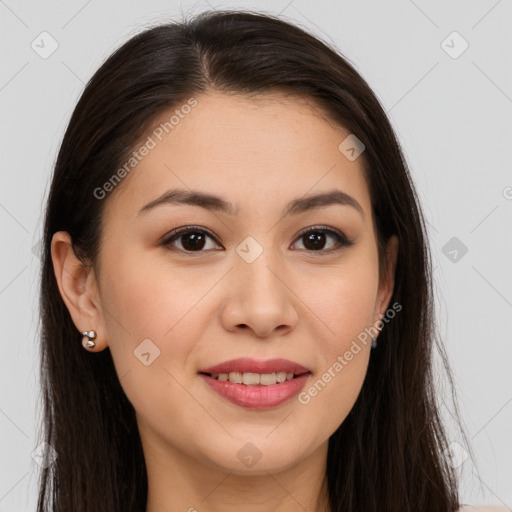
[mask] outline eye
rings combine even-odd
[[[310,252],[330,253],[345,247],[353,245],[354,241],[350,240],[342,233],[337,230],[332,229],[325,226],[314,226],[316,227],[306,229],[299,234],[299,241],[303,241],[303,247]],[[325,250],[326,241],[329,237],[335,242]]]
[[[198,226],[185,226],[171,231],[162,242],[162,246],[170,246],[188,253],[195,252],[203,252],[209,249],[222,249],[213,235],[207,230]],[[302,231],[299,235],[299,241],[302,241],[303,247],[308,252],[330,253],[345,247],[351,246],[355,243],[350,240],[341,232],[325,226],[316,226]],[[325,249],[326,241],[328,242],[329,238],[335,242]],[[208,239],[214,242],[208,248]],[[175,245],[178,241],[179,245]]]
[[[208,247],[207,239],[209,238],[216,243],[215,238],[206,230],[197,226],[187,226],[185,227],[175,229],[169,233],[162,243],[163,246],[174,245],[176,241],[181,243],[181,247],[176,247],[187,252],[202,252],[204,248],[209,249],[216,247]]]

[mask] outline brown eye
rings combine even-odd
[[[186,253],[198,253],[213,249],[223,249],[216,241],[215,237],[208,231],[197,226],[186,226],[172,231],[165,239],[161,245],[175,249],[180,250]],[[330,253],[345,247],[350,246],[355,243],[347,239],[344,234],[333,229],[325,227],[314,227],[303,231],[297,239],[302,242],[304,251],[322,254]]]
[[[193,226],[173,230],[170,234],[162,243],[165,247],[170,245],[187,252],[201,252],[204,250],[210,249],[218,247],[212,235],[211,235],[205,230],[201,228]],[[212,248],[212,244],[207,248],[209,238],[215,242]],[[174,245],[178,241],[181,247]]]
[[[332,229],[324,227],[314,227],[302,232],[299,236],[299,240],[302,241],[305,250],[309,252],[326,252],[328,253],[344,247],[353,245],[354,242],[347,239],[342,233]],[[326,244],[329,244],[329,239],[334,240],[333,244],[332,242],[326,250]]]

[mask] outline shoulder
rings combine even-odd
[[[499,505],[462,505],[457,512],[506,512],[511,510],[507,507]]]

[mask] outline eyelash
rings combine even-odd
[[[296,240],[300,239],[310,232],[317,233],[323,233],[331,236],[334,238],[338,245],[332,248],[325,250],[314,250],[300,249],[310,253],[321,256],[336,252],[344,248],[354,245],[354,241],[349,239],[341,232],[328,227],[329,226],[312,226],[301,231],[297,236]],[[187,254],[206,252],[206,250],[190,251],[173,247],[172,242],[180,237],[181,235],[194,232],[204,233],[214,240],[216,244],[221,245],[210,231],[200,226],[184,226],[186,227],[177,228],[171,231],[164,239],[161,244],[162,246],[167,247],[171,246],[171,250],[179,250]]]

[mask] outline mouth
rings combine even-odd
[[[270,386],[287,382],[310,373],[309,371],[305,371],[298,373],[279,371],[278,372],[266,373],[240,372],[216,373],[198,372],[201,374],[216,380],[226,382],[230,382],[234,384],[241,384],[247,386]]]
[[[270,373],[232,372],[213,373],[201,371],[197,374],[207,385],[209,389],[224,399],[236,405],[247,409],[260,410],[268,410],[279,406],[289,401],[303,389],[311,374],[308,370],[299,369],[297,373],[278,371]]]
[[[263,410],[277,407],[289,401],[301,391],[312,374],[310,369],[296,362],[282,358],[276,358],[263,360],[245,357],[222,362],[213,366],[200,368],[197,375],[207,384],[208,388],[228,401],[240,407]]]

